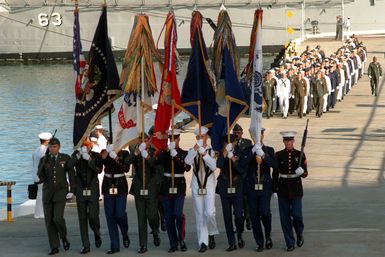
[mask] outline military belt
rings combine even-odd
[[[300,176],[296,174],[284,174],[280,173],[279,176],[282,178],[286,178],[290,179],[291,178],[296,178]]]
[[[116,174],[111,175],[113,174],[109,174],[105,173],[104,176],[108,178],[118,178],[123,177],[126,175],[124,173]]]
[[[184,174],[174,174],[174,177],[179,178],[184,177]],[[171,177],[172,176],[171,173],[164,173],[163,175],[167,177]]]

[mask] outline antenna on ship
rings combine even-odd
[[[226,9],[225,4],[225,0],[222,0],[221,6],[220,7],[220,11],[225,11]]]
[[[197,2],[198,4],[198,0],[195,0],[195,2],[193,6],[193,11],[197,11],[198,7],[197,4],[198,6]]]

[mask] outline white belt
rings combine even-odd
[[[284,178],[289,178],[287,179],[299,177],[299,175],[295,174],[281,174],[280,172],[279,177]]]
[[[104,176],[108,178],[118,178],[126,176],[125,175],[125,174],[122,173],[118,174],[110,175],[112,174],[105,173]]]
[[[174,177],[179,178],[184,177],[184,174],[175,174],[174,172]],[[163,175],[167,177],[171,177],[171,173],[164,173]]]

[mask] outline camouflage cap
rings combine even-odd
[[[60,142],[58,138],[54,137],[50,139],[49,144],[50,145],[60,145]]]
[[[233,131],[236,132],[240,132],[238,131],[242,132],[243,130],[243,129],[239,124],[235,124],[234,128],[233,126]]]

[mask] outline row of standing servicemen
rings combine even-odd
[[[294,250],[295,246],[301,247],[304,242],[303,234],[302,201],[303,192],[301,179],[307,176],[306,156],[294,148],[295,131],[282,132],[285,149],[276,153],[273,148],[263,144],[264,130],[261,131],[261,141],[253,146],[250,140],[242,138],[242,128],[236,124],[229,142],[225,141],[222,152],[214,153],[208,142],[208,128],[202,127],[194,131],[197,139],[196,143],[188,152],[179,147],[179,131],[174,132],[174,140],[170,140],[167,150],[156,152],[151,144],[151,136],[146,136],[142,143],[130,151],[120,151],[117,155],[109,145],[105,150],[95,146],[83,147],[70,156],[59,152],[61,142],[56,138],[50,138],[47,153],[41,158],[38,169],[36,182],[43,183],[42,197],[47,231],[51,250],[50,255],[58,253],[61,239],[65,251],[70,247],[63,215],[68,191],[67,174],[70,182],[70,192],[76,195],[78,214],[83,247],[81,254],[90,252],[90,242],[88,232],[88,222],[94,233],[95,246],[100,247],[102,243],[100,232],[99,209],[99,188],[97,175],[104,169],[104,177],[101,191],[104,197],[104,207],[110,239],[110,249],[107,253],[112,254],[120,251],[119,233],[121,234],[124,248],[130,246],[126,208],[127,193],[134,195],[138,219],[139,243],[138,253],[147,252],[147,221],[152,231],[154,246],[160,246],[158,207],[159,198],[163,206],[170,246],[169,252],[186,251],[183,208],[186,190],[186,181],[183,174],[192,168],[193,172],[191,185],[199,252],[215,248],[215,240],[214,235],[218,234],[215,213],[215,193],[220,195],[222,206],[229,251],[244,247],[245,243],[242,237],[244,226],[244,198],[246,200],[257,251],[272,248],[270,200],[272,196],[278,197],[281,226],[288,251]],[[125,173],[129,171],[130,164],[135,172],[130,190],[129,190]],[[220,173],[216,181],[214,172],[219,167]],[[233,215],[237,239],[236,243],[233,226]],[[258,160],[261,160],[260,171],[258,176]],[[175,173],[172,177],[172,166]]]
[[[324,52],[319,45],[313,49],[307,48],[301,55],[295,54],[283,65],[267,72],[263,84],[263,95],[267,105],[266,110],[266,117],[270,119],[276,111],[280,110],[284,119],[296,110],[299,117],[301,118],[315,109],[317,117],[320,117],[330,109],[334,108],[337,102],[342,100],[363,75],[367,58],[367,51],[362,42],[358,42],[358,39],[352,36],[339,48],[330,57],[326,57]],[[368,71],[371,81],[372,95],[377,95],[377,87],[381,71],[377,72],[377,65],[370,63]]]

